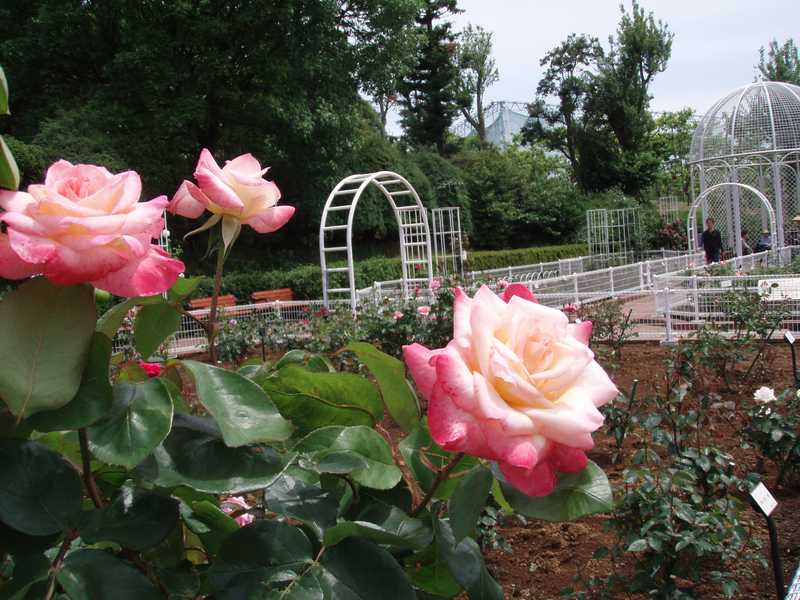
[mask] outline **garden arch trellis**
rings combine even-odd
[[[333,294],[347,294],[354,311],[358,302],[355,279],[352,233],[356,208],[363,193],[371,184],[380,190],[393,209],[399,232],[402,270],[402,290],[405,297],[411,296],[415,289],[421,285],[430,289],[433,270],[431,255],[431,243],[427,212],[418,194],[405,178],[391,171],[381,171],[368,174],[355,174],[341,180],[329,195],[323,209],[319,232],[319,244],[324,306],[328,307]],[[347,286],[330,287],[337,273],[345,274]],[[337,256],[346,255],[346,267],[328,267],[329,263],[336,260]]]
[[[690,253],[696,252],[698,246],[697,219],[696,215],[698,207],[703,206],[704,218],[713,216],[705,203],[707,198],[723,188],[749,191],[760,201],[762,210],[766,212],[768,219],[773,249],[780,249],[783,245],[783,241],[777,236],[777,226],[775,212],[768,199],[761,191],[750,185],[732,182],[722,182],[706,189],[695,199],[690,208],[687,220],[687,234]],[[742,232],[741,199],[739,193],[728,196],[731,207],[726,207],[726,214],[732,215],[732,223],[728,227],[734,232]],[[740,235],[733,235],[734,246],[737,256],[743,255]]]

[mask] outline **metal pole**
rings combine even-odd
[[[769,532],[770,544],[770,549],[776,592],[776,596],[777,600],[784,600],[785,594],[785,587],[782,562],[778,541],[777,532],[774,522],[771,516],[766,516],[766,519]]]
[[[668,286],[664,289],[665,299],[665,317],[666,339],[665,341],[669,343],[673,341],[672,331],[671,310],[670,305],[669,290]]]

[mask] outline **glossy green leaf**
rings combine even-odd
[[[55,285],[42,278],[34,278],[4,297],[0,304],[0,396],[15,416],[26,417],[41,411],[59,408],[71,401],[78,390],[92,339],[96,318],[92,288],[84,285],[72,286]]]
[[[528,496],[507,483],[503,483],[501,487],[506,499],[516,512],[526,516],[557,522],[574,520],[592,514],[610,512],[613,507],[612,491],[608,480],[602,469],[590,460],[587,467],[578,474],[559,474],[558,484],[552,493],[544,497],[534,497]]]
[[[59,532],[44,536],[31,536],[20,532],[0,522],[0,555],[5,553],[10,554],[15,557],[22,557],[33,554],[40,554],[55,545],[61,533]]]
[[[179,277],[168,291],[168,299],[171,301],[181,300],[191,295],[195,291],[202,281],[204,277]]]
[[[20,181],[20,175],[18,166],[11,151],[8,147],[4,139],[0,136],[0,188],[11,190],[18,190]]]
[[[239,530],[240,526],[235,520],[226,514],[215,504],[215,503],[206,500],[192,502],[190,506],[190,512],[183,515],[187,525],[201,540],[207,552],[213,556],[218,553],[224,540],[230,535]],[[198,528],[198,523],[203,526]]]
[[[178,522],[178,502],[171,498],[136,488],[129,484],[123,486],[108,506],[83,513],[78,530],[83,541],[88,544],[103,542],[114,542],[137,551],[141,551],[158,545],[173,531]]]
[[[51,564],[43,554],[28,556],[15,560],[13,573],[11,579],[0,590],[0,600],[24,600],[31,587],[38,582],[47,580],[50,574]]]
[[[195,361],[183,361],[182,364],[194,380],[199,400],[215,419],[228,446],[237,447],[252,443],[265,442],[284,441],[290,437],[292,432],[292,425],[283,417],[270,399],[260,387],[252,381],[237,373]]]
[[[321,427],[332,425],[359,425],[372,426],[381,420],[383,413],[383,406],[377,389],[368,380],[351,373],[321,373],[313,372],[295,364],[288,364],[272,374],[263,373],[255,376],[254,381],[261,386],[275,403],[283,416],[290,420],[304,434]]]
[[[182,316],[174,307],[166,304],[144,305],[137,314],[134,323],[134,336],[136,348],[140,355],[146,360],[154,353],[165,340],[175,333],[180,325]]]
[[[113,404],[110,414],[88,430],[90,448],[98,459],[107,463],[129,467],[134,467],[153,451],[169,433],[173,416],[173,405],[165,386],[157,379],[150,379],[140,384],[120,383],[113,387]]]
[[[406,433],[410,432],[419,424],[420,418],[419,402],[405,375],[405,365],[399,360],[380,351],[370,344],[363,342],[351,342],[345,349],[354,353],[363,364],[368,368],[375,378],[387,409],[392,417]]]
[[[102,333],[94,332],[88,358],[78,391],[73,399],[66,405],[58,409],[37,413],[28,419],[28,423],[39,431],[47,432],[79,429],[92,425],[108,414],[112,405],[112,388],[109,378],[109,366],[112,350],[111,340]]]
[[[294,349],[288,351],[272,366],[267,369],[267,371],[273,371],[278,370],[289,364],[295,364],[304,367],[306,370],[314,372],[336,372],[332,364],[326,357],[298,349]]]
[[[455,455],[446,451],[433,441],[430,435],[426,420],[423,420],[413,431],[400,442],[399,448],[404,460],[424,490],[429,490],[436,479],[436,473],[430,468],[442,469],[452,460]],[[480,463],[474,456],[464,456],[452,472],[449,478],[437,487],[435,497],[439,499],[446,499],[450,497],[457,487],[460,478]]]
[[[97,321],[96,330],[106,335],[109,339],[113,339],[121,326],[125,317],[128,313],[135,305],[135,299],[131,298],[113,306],[102,315]]]
[[[176,414],[170,434],[145,462],[138,469],[141,477],[163,487],[187,486],[198,491],[216,494],[232,494],[255,490],[268,486],[284,470],[285,462],[272,448],[260,445],[231,448],[224,443],[219,429],[211,418]]]
[[[104,599],[125,600],[164,600],[160,593],[144,574],[110,553],[101,550],[83,549],[70,553],[67,557],[62,568],[57,577],[58,582],[64,589],[70,600],[95,600]]]
[[[18,440],[0,440],[0,521],[20,532],[33,536],[44,536],[56,533],[75,524],[80,514],[82,491],[80,478],[74,467],[61,456],[38,442]]]
[[[309,526],[318,538],[322,539],[324,531],[336,524],[338,509],[338,503],[318,486],[308,484],[301,480],[284,473],[264,490],[264,503],[267,510],[302,522]]]
[[[9,93],[7,81],[4,71],[2,67],[0,67],[0,115],[6,115],[10,114],[9,107]]]
[[[431,544],[423,550],[415,554],[406,561],[406,570],[415,586],[427,593],[437,597],[452,598],[461,592],[462,588],[454,578],[443,556],[441,550],[437,544]]]
[[[454,578],[467,592],[471,600],[503,600],[503,593],[501,588],[489,573],[485,565],[480,548],[475,540],[469,537],[465,538],[456,544],[453,532],[447,520],[436,519],[434,525],[437,545]]]
[[[449,509],[450,523],[456,544],[464,538],[470,536],[474,537],[476,525],[485,505],[491,489],[494,478],[490,470],[484,467],[478,467],[460,479],[458,486],[449,500]]]
[[[325,532],[324,543],[328,545],[334,545],[349,537],[364,537],[380,544],[389,545],[401,548],[422,549],[431,543],[433,536],[431,529],[422,520],[411,517],[398,508],[377,504],[370,504],[359,516],[358,520],[340,522]]]
[[[353,468],[349,472],[351,478],[362,485],[377,489],[391,489],[400,481],[402,474],[394,462],[391,449],[383,437],[371,428],[362,426],[353,427],[327,427],[319,429],[303,438],[293,449],[304,456],[310,463],[310,468],[315,468],[321,472],[347,472],[343,469],[332,470],[342,464],[337,462],[325,469],[326,460],[332,456],[352,454],[357,459],[350,463]]]
[[[394,557],[387,551],[369,540],[361,538],[349,538],[336,545],[327,549],[321,560],[321,566],[323,570],[323,581],[329,593],[326,597],[351,600],[374,600],[382,598],[392,598],[392,600],[415,600],[416,596],[410,582]]]
[[[299,573],[305,572],[313,556],[311,543],[301,530],[288,524],[274,521],[258,521],[229,536],[222,545],[218,558],[209,569],[209,580],[217,598],[221,600],[248,600],[252,598],[268,598],[266,594],[255,595],[259,590],[280,589],[289,580],[296,579]]]

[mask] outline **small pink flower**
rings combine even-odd
[[[249,509],[251,508],[241,496],[230,496],[223,499],[221,503],[221,510],[228,515],[243,509]],[[241,527],[248,525],[254,521],[255,517],[249,513],[243,513],[236,517],[235,520]]]
[[[417,310],[419,314],[425,317],[429,316],[430,310],[430,306],[426,305],[421,305]]]
[[[509,283],[506,279],[501,279],[497,281],[496,287],[498,291],[502,291],[506,289],[508,287]]]
[[[149,378],[153,378],[158,377],[161,375],[163,368],[159,363],[152,363],[139,360],[138,365],[145,371]]]
[[[569,314],[577,312],[577,309],[575,305],[571,304],[568,303],[563,306],[562,311],[563,312],[569,315]]]
[[[431,283],[430,289],[435,292],[438,291],[441,287],[441,282],[440,278],[434,278]]]
[[[404,315],[401,311],[397,310],[395,311],[394,311],[392,315],[394,320],[398,320],[402,318]]]
[[[236,326],[238,323],[236,319],[230,319],[228,323],[231,326]]]

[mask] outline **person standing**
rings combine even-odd
[[[709,217],[706,221],[706,227],[701,236],[701,244],[704,250],[707,264],[719,262],[722,248],[722,241],[720,232],[715,229],[715,220]]]

